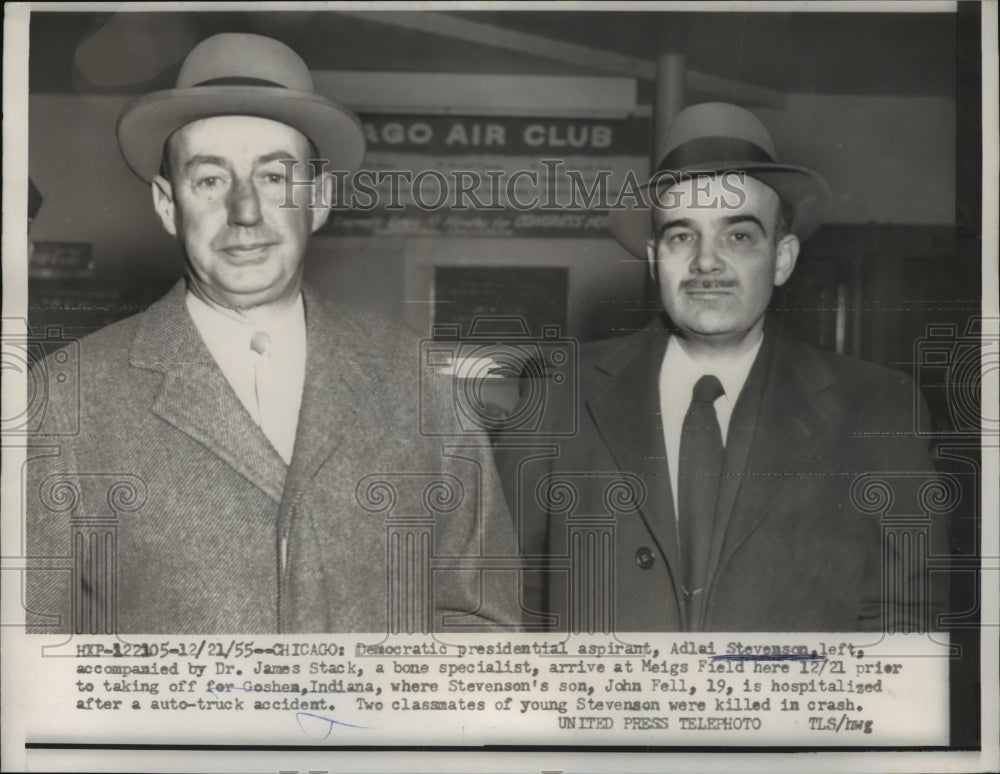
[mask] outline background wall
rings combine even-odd
[[[955,125],[956,105],[954,97],[928,96],[880,96],[813,94],[791,94],[784,109],[757,108],[753,109],[771,131],[780,160],[810,166],[826,177],[835,197],[830,222],[840,224],[871,223],[920,224],[953,224],[955,203]]]
[[[164,232],[153,209],[150,189],[130,171],[119,153],[115,136],[117,115],[130,98],[113,96],[31,95],[29,119],[29,168],[31,177],[44,197],[42,209],[32,225],[32,238],[36,241],[80,241],[93,243],[96,267],[102,272],[138,272],[153,277],[176,276],[184,269],[172,239]]]

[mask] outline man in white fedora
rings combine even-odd
[[[800,343],[765,316],[774,288],[790,280],[803,241],[821,222],[831,194],[824,180],[812,170],[778,163],[769,132],[753,114],[732,104],[708,103],[685,108],[672,122],[662,162],[643,192],[647,207],[633,195],[630,208],[611,211],[610,231],[634,255],[647,263],[665,313],[644,330],[585,346],[581,357],[579,433],[570,439],[539,437],[558,446],[558,454],[526,461],[501,446],[497,453],[511,508],[519,520],[522,552],[534,558],[567,554],[565,496],[546,498],[547,482],[582,481],[584,476],[617,472],[635,491],[631,504],[619,504],[615,516],[613,577],[600,600],[583,601],[576,577],[552,569],[526,573],[526,606],[550,615],[559,628],[573,625],[566,601],[601,606],[616,631],[784,631],[927,630],[945,604],[948,592],[922,569],[926,555],[909,554],[892,533],[895,515],[918,514],[921,551],[947,552],[943,517],[916,494],[936,481],[928,444],[914,435],[916,390],[908,376]],[[606,514],[609,504],[590,500],[582,484],[573,510],[579,514]],[[873,492],[891,491],[884,509]]]
[[[477,571],[431,572],[430,561],[442,557],[516,558],[513,537],[492,463],[469,443],[457,454],[419,432],[419,410],[444,415],[453,410],[450,394],[419,369],[419,337],[407,327],[371,313],[331,305],[302,285],[303,261],[309,238],[328,218],[332,170],[353,171],[366,150],[362,127],[354,113],[315,92],[306,63],[283,43],[258,35],[220,34],[201,42],[183,61],[176,88],[141,97],[124,108],[117,125],[118,142],[129,167],[152,188],[153,203],[164,228],[178,240],[187,263],[186,277],[149,309],[80,341],[79,433],[72,437],[37,436],[27,495],[29,555],[49,560],[29,569],[27,608],[31,630],[93,632],[385,632],[516,626],[519,618],[514,582],[509,596],[495,591]],[[52,418],[74,408],[54,402],[45,408]],[[80,525],[89,518],[104,520],[104,533]],[[51,569],[59,556],[71,557],[66,567]],[[309,160],[323,160],[322,173]]]

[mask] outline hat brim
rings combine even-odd
[[[328,160],[328,171],[354,171],[361,165],[365,150],[364,130],[356,116],[349,110],[318,94],[276,87],[219,85],[167,90],[142,96],[128,105],[118,120],[117,133],[120,149],[130,168],[144,181],[151,182],[159,172],[164,144],[176,130],[193,121],[224,115],[248,115],[279,121],[299,130],[313,142],[321,159]]]
[[[823,178],[813,171],[803,167],[769,163],[753,163],[735,166],[730,161],[717,164],[703,164],[674,171],[690,176],[701,175],[716,175],[728,172],[743,172],[769,186],[793,209],[791,233],[804,240],[822,224],[827,215],[832,198],[829,187]],[[642,259],[646,258],[646,248],[651,232],[651,209],[649,205],[638,206],[630,196],[627,206],[610,210],[608,221],[608,227],[615,239],[633,255]],[[665,187],[666,173],[659,173],[640,188],[647,191],[653,186]]]

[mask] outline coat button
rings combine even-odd
[[[646,570],[652,567],[655,562],[655,556],[651,548],[643,546],[636,550],[635,557],[636,562],[641,569]]]

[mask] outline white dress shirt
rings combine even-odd
[[[306,353],[306,333],[303,301],[300,294],[291,306],[281,309],[255,309],[246,313],[209,304],[188,291],[186,306],[207,347],[243,405],[285,462],[290,463],[293,451],[305,377]]]
[[[703,375],[712,374],[719,379],[725,392],[714,403],[724,445],[727,438],[730,421],[733,409],[763,342],[762,336],[754,347],[735,360],[696,360],[687,352],[677,336],[671,334],[659,373],[659,391],[661,415],[675,515],[678,508],[678,464],[681,436],[685,416],[690,406],[694,385]]]

